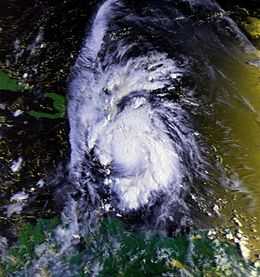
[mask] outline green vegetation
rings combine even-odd
[[[102,269],[99,276],[122,276],[126,277],[143,276],[161,276],[164,274],[172,274],[179,277],[182,273],[186,276],[239,276],[239,274],[246,274],[242,276],[248,276],[252,269],[242,258],[234,245],[215,239],[209,239],[206,232],[196,232],[196,234],[186,235],[179,235],[173,238],[164,237],[154,234],[147,236],[147,234],[137,234],[126,230],[119,221],[109,219],[104,221],[101,227],[99,235],[96,239],[100,244],[91,253],[97,257],[97,262],[102,264]]]
[[[189,248],[189,242],[185,236],[178,236],[173,239],[156,235],[155,234],[147,237],[143,234],[136,234],[125,230],[118,220],[107,220],[103,222],[100,231],[100,236],[98,240],[103,241],[104,249],[102,249],[102,253],[99,253],[103,266],[100,276],[162,276],[162,274],[171,272],[176,273],[180,270],[183,271],[188,271],[185,258]],[[94,250],[97,251],[99,247]]]
[[[56,112],[54,113],[41,112],[37,111],[33,111],[29,112],[30,115],[36,118],[44,118],[53,119],[64,118],[65,112],[65,97],[61,95],[59,95],[55,93],[47,93],[47,97],[51,98],[53,101],[53,107]]]
[[[130,231],[118,220],[112,218],[103,220],[99,228],[93,233],[81,239],[81,245],[80,249],[72,251],[69,255],[65,253],[62,259],[63,267],[74,272],[78,272],[76,276],[92,276],[98,267],[98,276],[122,276],[126,277],[143,276],[180,276],[252,276],[249,274],[260,274],[260,271],[248,262],[244,261],[235,245],[215,238],[209,238],[206,231],[199,231],[192,234],[180,234],[173,238],[166,237],[155,233],[146,233]],[[33,259],[37,258],[35,252],[36,246],[43,245],[47,248],[54,247],[58,249],[53,240],[50,240],[53,229],[59,224],[59,220],[55,218],[51,220],[41,219],[34,225],[30,224],[25,225],[20,232],[17,244],[10,248],[2,266],[0,264],[0,276],[12,275],[24,269],[25,265],[29,266]]]
[[[53,104],[54,113],[39,111],[31,111],[27,113],[30,115],[38,119],[40,118],[55,119],[64,118],[65,114],[66,101],[64,96],[52,92],[48,92],[46,96],[52,100]],[[0,90],[16,91],[20,91],[24,89],[24,86],[19,84],[15,79],[10,78],[8,74],[2,71],[0,71]]]
[[[0,70],[0,90],[18,91],[23,89],[23,86],[18,83],[17,80],[10,78],[8,74],[3,71]]]
[[[78,276],[92,276],[99,267],[98,276],[122,276],[126,277],[143,276],[248,276],[252,276],[249,274],[259,274],[260,272],[248,262],[244,261],[235,245],[215,238],[209,238],[206,231],[198,231],[191,234],[182,234],[172,238],[167,237],[157,234],[137,233],[127,230],[123,224],[118,220],[112,219],[106,219],[102,223],[98,231],[94,234],[85,238],[85,248],[79,251],[66,260],[70,267],[77,267],[80,272]]]
[[[39,219],[35,225],[31,224],[25,224],[21,230],[19,234],[17,243],[9,249],[7,257],[5,257],[5,261],[2,265],[2,273],[4,277],[4,272],[9,273],[13,273],[21,269],[32,260],[35,256],[35,247],[43,243],[48,239],[50,235],[52,230],[59,224],[59,218],[55,218],[51,219]],[[1,275],[1,265],[0,267],[0,277]]]

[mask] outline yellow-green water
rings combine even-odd
[[[214,57],[214,63],[219,71],[219,76],[216,80],[214,96],[210,104],[213,108],[213,113],[209,116],[209,120],[205,119],[203,130],[213,148],[217,151],[221,163],[233,185],[228,184],[225,188],[225,180],[223,183],[224,187],[215,189],[217,194],[224,204],[222,207],[222,214],[217,223],[223,227],[234,225],[249,238],[249,246],[254,256],[260,254],[260,68],[249,64],[248,62],[259,58],[259,53],[243,56],[241,55],[234,58],[220,57]]]

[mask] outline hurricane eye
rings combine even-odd
[[[111,95],[111,91],[107,88],[103,88],[103,91],[105,95]]]

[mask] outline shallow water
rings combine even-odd
[[[216,149],[220,161],[224,168],[230,180],[223,180],[223,184],[229,189],[227,191],[219,192],[219,197],[223,197],[220,193],[225,193],[224,197],[227,201],[225,209],[226,221],[227,222],[238,214],[242,217],[242,224],[241,229],[250,235],[252,246],[257,254],[260,250],[259,237],[260,232],[259,218],[260,184],[259,186],[260,174],[259,168],[260,164],[260,146],[259,142],[260,128],[259,121],[260,99],[260,70],[255,66],[250,64],[250,62],[259,59],[257,55],[239,55],[236,61],[228,59],[217,59],[216,64],[220,71],[220,76],[216,81],[216,91],[212,103],[212,113],[205,120],[203,128],[205,133],[209,138],[210,142]],[[256,235],[257,239],[253,239]]]

